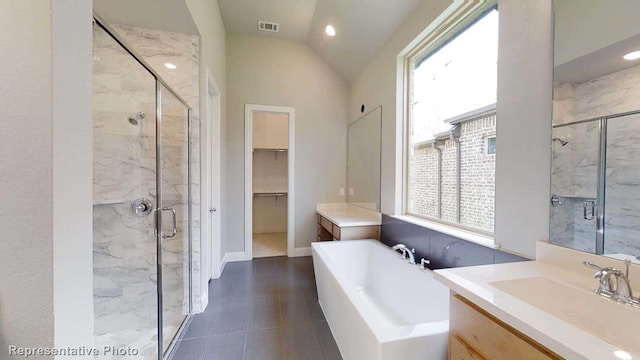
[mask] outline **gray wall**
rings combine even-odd
[[[296,223],[296,248],[309,247],[316,233],[315,203],[344,201],[344,197],[339,196],[339,188],[345,187],[346,171],[346,140],[347,128],[348,84],[307,45],[297,42],[263,37],[229,34],[227,38],[227,59],[228,121],[225,135],[226,139],[225,174],[224,201],[223,252],[243,252],[244,246],[244,104],[253,104],[295,107],[295,205]]]
[[[0,4],[0,45],[4,50],[0,58],[4,66],[0,70],[0,105],[3,115],[1,119],[3,130],[0,134],[0,185],[3,191],[0,206],[0,226],[3,230],[0,252],[0,349],[5,357],[8,346],[64,346],[91,345],[93,329],[92,274],[92,228],[91,193],[92,169],[91,74],[91,2],[67,0],[51,1],[31,0],[17,2],[5,1]]]
[[[496,208],[495,239],[505,250],[528,256],[535,256],[535,241],[548,239],[551,117],[552,79],[552,36],[551,32],[552,4],[550,0],[525,2],[514,0],[501,0],[499,12],[500,22],[498,79],[496,181]],[[356,119],[361,104],[371,107],[382,103],[384,110],[383,117],[382,160],[383,175],[382,180],[382,212],[386,214],[399,214],[402,210],[402,179],[401,175],[402,163],[402,125],[396,120],[402,118],[402,101],[396,96],[402,92],[402,83],[396,80],[402,73],[398,55],[406,48],[415,45],[415,38],[422,32],[432,30],[427,27],[452,2],[442,1],[423,1],[375,56],[351,85],[349,116]]]

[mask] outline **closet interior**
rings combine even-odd
[[[288,138],[288,113],[254,112],[253,117],[253,210],[253,257],[283,256],[287,254],[287,224],[288,166]]]

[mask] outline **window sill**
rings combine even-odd
[[[390,215],[391,217],[432,230],[471,242],[483,246],[494,249],[498,249],[500,245],[497,245],[492,237],[485,236],[434,222],[408,215]]]

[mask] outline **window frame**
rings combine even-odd
[[[413,67],[418,59],[424,59],[436,52],[476,23],[488,13],[494,10],[498,10],[497,0],[462,0],[461,2],[457,2],[445,11],[436,21],[440,20],[433,31],[429,32],[420,39],[416,45],[404,55],[402,67],[403,94],[402,99],[403,103],[402,130],[402,190],[401,216],[412,217],[423,221],[436,223],[457,230],[485,237],[495,243],[494,232],[486,231],[457,223],[413,213],[409,211],[409,170],[410,144],[412,93],[412,81]]]

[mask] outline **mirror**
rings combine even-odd
[[[555,0],[554,79],[552,153],[550,242],[580,250],[640,263],[640,23],[633,14],[640,14],[640,0]]]
[[[381,135],[382,107],[379,106],[349,125],[348,133],[347,182],[347,202],[359,206],[369,209],[379,211],[380,209],[380,180],[381,158]]]

